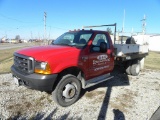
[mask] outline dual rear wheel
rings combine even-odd
[[[125,69],[127,74],[130,75],[136,76],[139,75],[140,70],[143,69],[144,65],[144,58],[143,58],[139,60],[138,59],[127,61],[126,64]]]

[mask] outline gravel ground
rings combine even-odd
[[[61,120],[61,119],[94,120],[100,119],[113,120],[149,120],[153,114],[160,105],[160,71],[146,69],[141,72],[139,76],[128,76],[119,70],[115,70],[112,74],[116,77],[108,81],[98,85],[82,91],[82,94],[79,100],[73,105],[66,108],[61,107],[52,101],[52,96],[47,93],[29,89],[25,87],[21,86],[19,87],[15,85],[11,74],[6,74],[0,75],[0,117],[4,119],[12,119],[19,120],[32,119],[36,120],[51,119]]]

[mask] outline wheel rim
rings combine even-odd
[[[64,98],[71,99],[75,96],[76,92],[76,86],[75,88],[74,84],[71,84],[69,83],[65,85],[63,89],[62,94]]]

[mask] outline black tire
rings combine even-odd
[[[76,102],[79,98],[81,90],[81,82],[74,76],[70,74],[63,76],[57,85],[55,89],[52,93],[53,99],[56,103],[63,107],[66,107],[71,105]]]
[[[134,60],[133,62],[130,70],[131,70],[131,74],[134,76],[135,76],[139,75],[140,69],[140,64],[138,60]]]
[[[131,75],[131,69],[132,61],[127,61],[126,65],[125,66],[125,70],[128,75]]]
[[[126,44],[136,44],[135,39],[133,37],[129,37],[128,39],[127,37]]]

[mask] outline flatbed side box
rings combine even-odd
[[[114,44],[115,54],[115,56],[119,57],[124,56],[128,54],[132,54],[139,53],[139,54],[148,53],[149,49],[148,51],[148,45],[144,45],[134,44]]]

